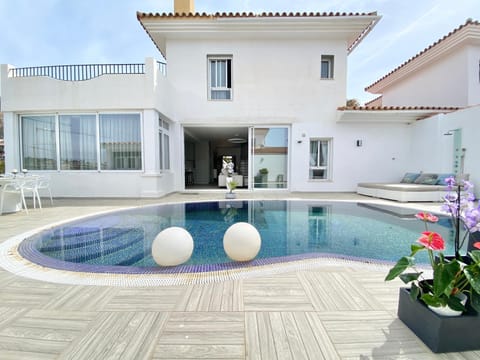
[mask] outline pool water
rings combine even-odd
[[[151,244],[158,233],[164,229],[173,226],[184,227],[194,238],[194,251],[187,265],[208,265],[232,263],[223,250],[223,236],[228,227],[237,222],[248,222],[255,226],[261,235],[262,243],[257,259],[267,259],[280,262],[290,259],[305,258],[328,254],[337,257],[373,261],[396,261],[400,256],[408,255],[411,245],[425,229],[423,222],[414,218],[415,211],[392,207],[376,207],[359,203],[286,200],[229,201],[159,205],[120,211],[69,223],[40,233],[22,242],[19,247],[20,254],[32,261],[47,266],[83,270],[91,268],[95,271],[116,268],[142,268],[146,271],[154,271],[158,268],[151,255]],[[440,218],[439,224],[429,224],[429,230],[439,232],[447,242],[447,253],[453,253],[453,232],[448,218]],[[420,263],[429,261],[422,252],[416,259]]]

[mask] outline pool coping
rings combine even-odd
[[[178,267],[160,268],[155,272],[148,268],[141,272],[135,273],[124,271],[113,271],[104,268],[101,272],[93,272],[82,269],[73,270],[62,268],[55,268],[33,262],[23,257],[19,251],[20,242],[41,232],[63,224],[100,215],[137,208],[144,208],[170,204],[208,202],[208,200],[199,200],[197,201],[178,201],[136,206],[126,206],[115,209],[94,212],[87,215],[79,216],[56,222],[34,229],[8,239],[0,245],[0,265],[11,273],[25,277],[43,281],[75,285],[124,286],[161,286],[195,284],[236,280],[262,275],[269,275],[286,272],[304,270],[327,266],[341,266],[360,267],[385,271],[392,266],[393,262],[326,253],[308,253],[276,258],[256,259],[249,262],[216,264],[216,266],[182,265]],[[354,200],[313,200],[323,202],[359,202]],[[307,199],[296,199],[289,198],[276,200],[304,201]],[[74,263],[56,261],[61,262],[76,268]],[[215,202],[220,201],[228,202],[228,200],[210,200]],[[246,201],[251,199],[240,199]],[[189,271],[194,269],[198,271]]]

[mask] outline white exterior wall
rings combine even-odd
[[[341,41],[261,40],[256,40],[204,41],[179,40],[167,43],[167,49],[169,65],[168,76],[173,88],[174,118],[184,124],[232,125],[249,124],[275,124],[302,121],[315,121],[319,118],[333,121],[338,106],[344,105],[346,96],[346,45]],[[207,55],[232,55],[232,79],[233,101],[208,101],[207,84]],[[320,79],[320,65],[321,55],[335,55],[335,79],[331,80]]]
[[[363,123],[324,123],[320,124],[316,123],[294,124],[292,131],[292,153],[291,174],[295,174],[291,179],[291,191],[355,191],[358,182],[396,182],[400,180],[404,173],[409,167],[409,155],[411,127],[405,124],[393,124],[361,122]],[[309,180],[309,140],[315,138],[333,138],[333,144],[331,157],[332,161],[332,172],[331,181],[319,180]],[[357,139],[362,141],[362,147],[355,146]],[[303,140],[300,144],[296,140]]]
[[[396,81],[392,86],[386,87],[383,91],[382,106],[436,106],[440,107],[455,106],[461,107],[480,103],[478,102],[470,102],[480,97],[480,87],[470,89],[476,91],[476,96],[470,95],[469,86],[465,85],[471,83],[470,79],[476,76],[477,83],[478,85],[478,56],[476,66],[468,59],[474,57],[467,47],[461,47],[454,52],[450,52],[449,56],[430,63],[419,70],[414,71],[407,77]]]
[[[176,41],[167,44],[169,61],[168,76],[173,88],[174,118],[185,125],[236,126],[291,125],[289,157],[289,188],[293,191],[354,191],[359,181],[398,180],[403,174],[406,160],[403,154],[407,152],[409,141],[409,127],[403,124],[377,125],[372,123],[354,124],[336,124],[337,107],[344,105],[346,97],[346,57],[345,44],[339,41],[276,41],[258,39],[254,41]],[[208,55],[232,55],[232,101],[208,101],[207,59]],[[309,138],[333,137],[333,170],[332,181],[309,181]],[[320,63],[322,55],[335,55],[334,74],[334,80],[320,79]],[[365,145],[358,149],[355,144],[356,139],[362,139]],[[302,144],[298,144],[301,134],[305,134]]]
[[[2,107],[4,119],[6,166],[7,173],[14,168],[21,168],[20,139],[18,119],[22,114],[57,113],[86,113],[110,111],[115,112],[136,112],[141,114],[143,169],[139,171],[41,171],[35,173],[50,176],[53,195],[59,197],[149,197],[162,196],[175,190],[175,173],[180,170],[173,157],[171,161],[172,170],[159,172],[158,127],[159,107],[163,112],[162,117],[167,120],[171,110],[170,99],[164,94],[168,94],[168,84],[165,78],[159,71],[154,59],[148,58],[145,65],[145,74],[117,75],[104,75],[90,80],[80,81],[63,81],[45,77],[24,77],[12,78],[8,77],[8,66],[3,64],[1,69]],[[179,133],[179,127],[172,123],[170,131],[171,154],[177,150],[173,140]]]
[[[478,156],[480,153],[480,143],[478,140],[478,119],[480,119],[480,105],[444,115],[439,115],[425,120],[419,121],[413,125],[413,130],[412,145],[410,157],[414,166],[412,170],[422,170],[425,172],[442,172],[447,173],[453,171],[453,136],[445,136],[444,134],[453,129],[462,129],[462,148],[466,148],[464,170],[465,174],[470,174],[470,180],[474,183],[476,196],[480,197],[480,170]]]

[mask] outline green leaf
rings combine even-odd
[[[480,250],[472,250],[469,255],[478,266],[480,266]]]
[[[440,298],[428,293],[421,295],[421,300],[426,304],[435,307],[444,306],[446,302],[441,300]]]
[[[419,251],[425,249],[425,246],[419,244],[413,243],[411,246],[411,252],[410,257],[412,257]]]
[[[480,268],[474,265],[469,265],[463,269],[463,274],[464,272],[465,276],[474,290],[478,293],[480,294]]]
[[[449,296],[454,286],[454,282],[456,274],[460,271],[460,264],[455,260],[448,263],[438,263],[434,270],[434,280],[433,291],[435,296],[438,297],[442,294]]]
[[[418,298],[420,291],[419,287],[414,283],[411,285],[410,292],[410,298],[414,301]]]
[[[470,304],[479,314],[480,312],[480,295],[479,293],[475,291],[471,291],[470,300]]]
[[[399,275],[399,278],[406,284],[407,284],[418,279],[421,276],[422,272],[415,272],[413,273],[403,273]]]
[[[447,300],[447,304],[452,310],[461,311],[463,312],[467,310],[466,309],[464,305],[463,305],[458,297],[454,296],[450,296]]]
[[[390,270],[385,279],[385,281],[389,281],[394,279],[404,272],[409,266],[413,265],[413,260],[415,260],[411,257],[405,257],[407,256],[400,258],[394,267]]]

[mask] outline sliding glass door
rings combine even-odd
[[[288,188],[288,157],[289,127],[272,126],[270,127],[254,127],[250,129],[250,186],[254,189],[277,189]]]

